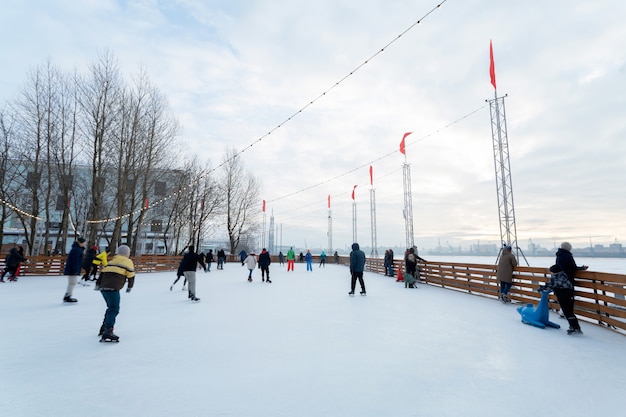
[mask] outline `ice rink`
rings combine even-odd
[[[567,322],[553,315],[552,320],[562,325],[562,329],[540,329],[522,324],[515,305],[505,305],[490,299],[424,285],[414,290],[379,274],[365,273],[367,296],[349,297],[349,268],[331,264],[306,273],[304,264],[296,264],[296,272],[287,272],[285,266],[271,264],[271,284],[261,282],[260,270],[254,270],[254,283],[246,282],[247,270],[236,263],[227,263],[224,270],[197,273],[197,304],[188,300],[181,281],[170,291],[175,272],[138,274],[131,294],[122,293],[121,310],[115,329],[121,343],[99,343],[97,334],[106,307],[102,296],[91,287],[76,286],[77,304],[62,304],[67,277],[23,277],[16,283],[0,284],[0,415],[7,416],[119,417],[226,416],[298,417],[303,416],[484,416],[621,416],[624,412],[623,393],[626,386],[626,336],[582,321],[584,336],[566,336]]]

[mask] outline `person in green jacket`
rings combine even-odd
[[[295,253],[292,246],[290,249],[287,254],[287,271],[294,271],[295,259]]]

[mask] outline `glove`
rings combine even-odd
[[[127,288],[126,291],[126,293],[130,293],[131,292],[131,288]]]

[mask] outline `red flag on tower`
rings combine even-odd
[[[357,186],[358,185],[354,185],[352,193],[352,199],[355,200],[355,190]]]
[[[400,144],[400,151],[402,154],[406,155],[405,150],[405,138],[413,132],[408,132],[406,133],[405,133]]]
[[[494,89],[498,89],[496,87],[495,67],[493,53],[492,41],[490,39],[490,65],[489,69],[490,77],[491,84],[493,85]]]
[[[331,208],[330,203],[330,193],[328,196],[328,209],[330,209]]]
[[[266,201],[264,200],[262,200],[262,211],[265,212],[266,210]]]
[[[373,185],[373,168],[370,164],[369,170],[370,178],[370,184]]]

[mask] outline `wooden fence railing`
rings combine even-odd
[[[626,335],[626,275],[589,271],[578,271],[576,278],[576,313],[578,317],[588,322],[607,327],[620,333]],[[481,296],[497,299],[499,292],[496,276],[496,265],[461,263],[419,261],[420,282],[431,285]],[[514,270],[514,283],[509,295],[513,302],[537,304],[540,296],[536,288],[549,280],[550,272],[545,268],[519,266]],[[56,256],[29,257],[29,264],[23,267],[21,275],[62,275],[66,257]],[[180,261],[180,256],[145,255],[132,258],[137,272],[175,271]],[[384,274],[383,259],[367,259],[367,269],[372,272]],[[404,263],[399,260],[394,261],[394,275]],[[339,258],[339,264],[349,265],[349,258],[344,256]],[[229,255],[227,262],[237,261],[235,256]],[[326,263],[335,263],[335,259],[329,255]],[[557,303],[555,298],[551,293],[550,298],[551,303]],[[0,267],[4,268],[4,259],[0,259]],[[277,257],[273,256],[272,262],[278,263]],[[314,263],[319,263],[319,257],[314,257]]]

